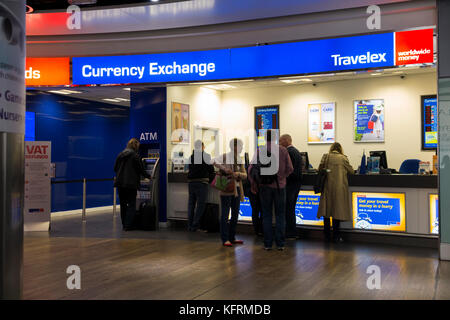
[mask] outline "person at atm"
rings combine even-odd
[[[116,175],[114,185],[118,190],[120,205],[121,219],[124,231],[129,231],[134,229],[134,223],[136,211],[136,201],[137,191],[140,187],[140,181],[141,177],[150,178],[150,175],[145,170],[139,155],[138,154],[140,143],[136,138],[133,138],[128,141],[126,148],[121,152],[120,152],[115,161],[114,168]]]
[[[205,147],[201,140],[196,140],[194,144],[194,149],[189,161],[188,184],[189,195],[188,208],[188,230],[194,232],[198,230],[202,216],[206,208],[206,203],[208,192],[208,185],[214,172],[214,168],[211,164],[211,157],[208,153],[204,152]]]
[[[340,234],[340,222],[352,220],[348,187],[348,180],[347,175],[355,173],[346,155],[344,155],[343,148],[339,143],[335,142],[330,147],[329,153],[323,155],[319,166],[319,170],[324,169],[328,170],[327,176],[323,191],[321,195],[318,209],[317,218],[324,217],[324,233],[326,241],[341,242],[343,241]],[[330,227],[331,223],[330,219],[332,219],[333,231],[333,236],[331,237]]]

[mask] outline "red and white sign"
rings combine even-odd
[[[25,184],[24,219],[24,231],[48,231],[50,223],[51,201],[51,182],[50,178],[51,174],[51,142],[47,141],[25,141]]]
[[[434,63],[433,46],[433,29],[425,29],[423,30],[415,30],[411,31],[395,32],[395,61],[396,65],[404,65],[426,63]]]

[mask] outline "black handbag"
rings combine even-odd
[[[324,189],[327,178],[328,170],[328,164],[329,154],[328,156],[327,154],[324,168],[321,169],[318,173],[313,189],[315,194],[322,193]]]

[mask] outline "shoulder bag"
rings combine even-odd
[[[327,154],[326,157],[324,168],[322,168],[319,172],[315,183],[313,188],[315,194],[322,193],[324,189],[327,177],[328,171],[328,166],[329,154]]]

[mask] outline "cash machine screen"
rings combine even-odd
[[[150,175],[152,175],[153,169],[157,161],[157,159],[144,159],[143,162],[145,171]]]

